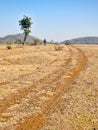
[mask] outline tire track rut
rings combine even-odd
[[[9,126],[9,128],[7,127],[6,126],[6,121],[4,120],[9,120],[12,116],[11,117],[8,113],[7,117],[5,114],[4,116],[4,111],[6,114],[5,110],[6,112],[6,109],[15,104],[20,103],[20,102],[22,99],[23,98],[24,98],[31,92],[36,88],[36,85],[40,86],[40,84],[46,82],[50,77],[51,79],[51,83],[55,81],[55,80],[61,76],[62,75],[59,75],[61,68],[62,68],[62,72],[64,67],[65,69],[65,65],[67,65],[71,60],[71,53],[69,57],[65,62],[66,63],[62,65],[62,67],[57,67],[60,69],[58,69],[52,73],[45,77],[41,79],[38,79],[40,80],[36,82],[36,83],[29,86],[25,88],[23,88],[16,92],[18,93],[11,95],[3,100],[0,100],[0,114],[1,112],[0,116],[1,120],[0,119],[1,123],[0,126],[1,130],[3,130],[2,125],[2,121],[3,123],[3,127],[5,124],[5,128],[3,129],[10,130],[11,130]],[[54,75],[54,77],[51,78],[51,75]],[[55,73],[58,75],[59,76],[55,76]],[[69,48],[70,52],[71,52],[71,51]],[[39,85],[38,83],[39,81]]]
[[[63,95],[66,90],[67,90],[69,86],[73,81],[79,74],[79,72],[83,70],[85,66],[86,60],[86,58],[84,54],[81,50],[74,47],[71,47],[77,50],[78,52],[78,57],[75,59],[77,60],[76,65],[70,68],[69,66],[68,72],[64,73],[64,70],[62,73],[61,79],[60,77],[58,84],[57,82],[56,87],[56,91],[54,95],[47,101],[44,104],[44,106],[42,106],[41,111],[42,109],[41,113],[34,114],[29,117],[28,117],[24,120],[25,121],[18,126],[16,130],[37,130],[39,129],[47,123],[47,117],[52,110],[53,112],[55,105],[56,107],[56,105],[60,100],[61,95]],[[61,81],[63,80],[63,82],[59,82]]]

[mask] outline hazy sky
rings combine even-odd
[[[23,18],[23,15],[26,15],[32,18],[33,23],[34,22],[32,26],[32,31],[31,35],[35,36],[42,39],[45,38],[47,38],[47,40],[62,41],[68,39],[79,37],[88,36],[98,36],[98,0],[0,0],[0,37],[11,34],[22,33],[22,32],[20,29],[18,21]]]

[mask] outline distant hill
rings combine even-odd
[[[98,43],[98,37],[80,37],[82,38],[78,38],[69,40],[71,43],[75,43],[88,44],[94,44]],[[67,42],[66,41],[66,40],[62,42],[63,43]]]
[[[78,38],[69,40],[71,43],[75,43],[78,44],[76,43],[87,44],[94,44],[98,43],[98,37],[80,37],[82,38]],[[23,40],[24,36],[24,34],[15,34],[13,35],[9,35],[4,37],[0,37],[0,44],[3,43],[11,42],[14,43],[18,40],[24,41]],[[38,39],[39,38],[37,38],[33,36],[28,36],[26,42],[27,43],[34,43],[34,39]],[[66,40],[60,43],[64,44],[67,40]],[[41,41],[41,42],[43,41],[39,39]]]
[[[24,35],[25,34],[17,34],[13,35],[9,35],[4,37],[0,37],[0,43],[4,43],[11,42],[13,43],[17,41],[18,40],[19,40],[23,41]],[[28,36],[26,42],[27,43],[34,43],[34,39],[39,39],[37,38],[32,36]]]

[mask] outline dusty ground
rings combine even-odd
[[[7,50],[5,45],[1,45],[0,48],[0,130],[39,130],[37,129],[44,130],[98,130],[98,45],[82,45],[68,46],[64,46],[61,51],[55,51],[54,45],[40,46],[26,46],[22,47],[18,45],[12,46],[12,50]]]

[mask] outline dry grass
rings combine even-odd
[[[54,45],[49,45],[45,46],[41,45],[37,46],[26,46],[22,47],[21,45],[11,45],[13,49],[8,50],[5,45],[1,45],[0,48],[0,130],[39,130],[37,129],[46,130],[88,130],[98,129],[98,106],[97,102],[98,92],[97,85],[98,87],[98,73],[97,69],[98,65],[98,45],[78,45],[74,48],[70,46],[64,46],[61,51],[55,51]],[[85,67],[85,60],[87,59],[87,63]],[[83,52],[80,50],[82,48]],[[87,58],[85,58],[84,53]],[[83,71],[80,73],[81,69]]]

